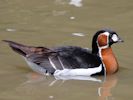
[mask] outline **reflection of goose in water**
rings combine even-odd
[[[45,76],[45,77],[42,75],[35,73],[31,73],[27,75],[27,77],[29,80],[24,83],[33,83],[40,82],[46,80],[46,82],[48,78],[52,78],[53,80],[50,84],[54,82],[59,80],[60,81],[64,81],[62,82],[69,80],[78,80],[89,81],[101,83],[104,81],[106,77],[93,77],[79,76],[52,76],[54,77],[50,76],[52,77]]]
[[[114,88],[115,87],[117,83],[117,79],[116,76],[112,76],[114,75],[110,76],[107,76],[106,79],[101,86],[101,88],[100,86],[98,90],[99,100],[113,100],[113,95],[111,92],[112,88]],[[108,99],[111,98],[112,98],[112,99]]]
[[[72,77],[74,78],[71,77],[69,80],[66,76],[66,78],[62,77],[61,79],[61,76],[59,80],[59,78],[57,79],[53,77],[45,77],[42,75],[35,73],[30,73],[32,74],[28,74],[28,81],[27,81],[23,84],[21,85],[27,85],[34,84],[43,83],[41,84],[45,83],[46,84],[47,82],[47,86],[54,87],[62,86],[63,88],[63,83],[65,86],[68,82],[70,86],[70,81],[70,80],[74,80],[71,82],[73,83],[75,80],[78,85],[80,83],[77,83],[82,81],[84,84],[84,82],[86,83],[87,81],[88,85],[96,84],[95,83],[97,84],[98,82],[99,85],[95,87],[95,90],[97,90],[97,95],[99,96],[99,100],[111,100],[109,99],[113,100],[110,98],[113,98],[113,94],[111,92],[112,88],[114,88],[117,84],[117,77],[112,75],[113,76],[107,76],[106,79],[103,80],[103,77],[99,78],[98,77],[94,78],[82,77],[84,76],[80,77],[74,77],[76,78]],[[90,82],[94,82],[90,84],[89,84]],[[83,87],[82,89],[84,90]],[[72,87],[74,85],[71,86]]]

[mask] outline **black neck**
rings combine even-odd
[[[98,55],[99,51],[97,44],[92,44],[92,54],[94,54]]]

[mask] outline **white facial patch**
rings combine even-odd
[[[110,33],[108,32],[106,32],[102,33],[108,37]]]
[[[117,38],[119,37],[115,34],[112,35],[112,40],[115,42],[117,42],[119,38]]]

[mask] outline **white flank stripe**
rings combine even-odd
[[[57,70],[56,66],[55,65],[52,61],[50,57],[48,57],[49,60],[51,65],[52,65],[53,68]]]
[[[65,68],[59,56],[58,58],[60,63],[63,69],[65,69]]]

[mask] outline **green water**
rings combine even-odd
[[[132,50],[133,48],[132,43],[133,37],[132,33],[133,25],[132,21],[133,15],[133,0],[112,0],[114,1],[102,0],[97,1],[95,0],[76,0],[80,2],[77,3],[72,0],[0,0],[0,40],[7,39],[29,45],[41,46],[52,47],[66,45],[74,45],[83,47],[87,47],[91,48],[91,40],[94,33],[98,30],[104,28],[110,28],[116,31],[125,41],[123,44],[118,44],[113,46],[114,53],[115,53],[120,65],[120,70],[115,74],[107,77],[105,81],[100,83],[99,82],[78,80],[69,80],[65,81],[61,80],[55,80],[55,78],[51,76],[49,77],[42,76],[35,73],[30,70],[24,60],[17,54],[12,51],[5,43],[1,42],[0,43],[0,100],[83,100],[87,99],[96,100],[132,100],[133,96],[132,94],[133,92],[133,80],[132,76],[133,66],[132,68],[133,62],[132,60],[133,56]],[[86,36],[80,37],[71,35],[74,33],[82,33]]]

